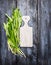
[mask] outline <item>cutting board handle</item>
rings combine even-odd
[[[24,22],[26,26],[29,20],[30,20],[30,16],[23,16],[22,19]]]

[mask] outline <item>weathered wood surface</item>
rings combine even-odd
[[[51,0],[0,0],[0,65],[51,65]],[[21,48],[26,55],[27,56],[25,60],[25,58],[13,55],[9,50],[8,52],[7,44],[7,40],[5,32],[3,28],[3,22],[7,21],[6,20],[5,13],[9,14],[11,17],[11,14],[12,10],[11,10],[13,6],[14,8],[18,7],[22,13],[22,15],[29,15],[31,19],[29,22],[29,26],[33,27],[33,47],[31,48]]]
[[[47,41],[49,41],[48,37],[49,31],[48,33],[49,29],[49,11],[48,4],[48,0],[39,0],[38,3],[38,28],[39,34],[38,32],[39,36],[39,45],[38,50],[39,48],[38,52],[39,50],[38,54],[39,52],[38,60],[38,64],[43,65],[48,65],[48,55],[49,57],[48,52],[49,51],[48,46],[49,42]]]
[[[48,65],[51,65],[51,0],[49,0],[48,2],[49,8],[48,6],[49,10],[49,27],[48,38],[49,42],[48,40]]]
[[[36,4],[37,0],[24,0],[20,1],[22,0],[17,0],[17,6],[21,11],[23,16],[24,15],[25,16],[26,15],[30,16],[29,26],[32,26],[33,28],[33,38],[34,36],[33,41],[34,39],[33,44],[34,44],[32,48],[22,48],[22,49],[25,53],[27,57],[25,60],[26,61],[26,65],[36,65],[37,52],[37,46],[36,48],[37,40],[36,36],[37,34],[37,23],[36,18],[37,20],[36,11]],[[20,62],[22,62],[25,64],[24,60],[22,61],[20,59]]]
[[[5,32],[3,28],[3,22],[7,21],[6,20],[5,13],[9,13],[7,14],[11,15],[11,9],[14,4],[14,8],[15,6],[15,1],[14,0],[10,1],[12,0],[0,0],[0,20],[1,30],[0,34],[1,32],[0,36],[1,34],[1,38],[0,39],[1,39],[0,44],[0,65],[11,65],[15,63],[16,62],[16,58],[12,53],[8,51],[6,38]]]

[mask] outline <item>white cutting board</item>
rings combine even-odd
[[[30,19],[30,17],[28,16],[23,16],[22,19],[24,22],[25,23],[23,27],[20,27],[20,47],[32,47],[33,45],[33,32],[32,27],[28,26],[28,22]]]

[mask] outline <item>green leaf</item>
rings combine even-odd
[[[6,14],[7,18],[7,23],[4,23],[4,28],[6,32],[7,39],[8,47],[11,51],[12,53],[16,55],[17,54],[21,55],[19,56],[23,55],[25,58],[25,55],[22,51],[19,46],[20,44],[20,27],[22,23],[22,16],[20,10],[16,8],[15,10],[13,9],[11,18],[10,16],[7,15],[9,14]]]

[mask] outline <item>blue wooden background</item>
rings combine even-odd
[[[51,65],[51,0],[0,0],[0,65]],[[26,58],[18,56],[17,54],[17,56],[13,55],[9,50],[8,52],[7,41],[7,40],[5,32],[3,28],[3,22],[6,22],[5,12],[6,13],[10,16],[11,16],[13,6],[14,8],[18,7],[22,13],[22,17],[24,15],[29,15],[31,18],[30,22],[29,20],[29,25],[33,27],[33,47],[31,48],[21,48],[26,55],[27,57]]]

